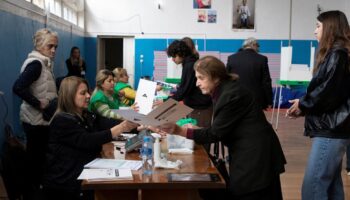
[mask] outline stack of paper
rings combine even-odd
[[[130,169],[112,169],[108,168],[110,169],[84,169],[78,178],[80,180],[85,179],[89,181],[96,181],[123,180],[133,180],[133,178],[132,173]]]
[[[96,159],[92,161],[84,166],[86,168],[95,168],[102,169],[100,168],[106,169],[110,169],[108,168],[115,169],[122,169],[137,170],[141,168],[142,164],[142,162],[141,161],[131,160],[122,160],[110,159],[106,159],[96,158]]]

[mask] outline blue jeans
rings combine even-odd
[[[326,200],[330,199],[335,200],[344,200],[344,196],[343,185],[341,176],[342,162],[343,157],[347,147],[350,143],[350,139],[335,139],[329,138],[315,137],[313,140],[312,147],[310,153],[309,158],[304,177],[302,188],[302,200]]]

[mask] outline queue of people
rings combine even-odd
[[[96,78],[96,87],[90,96],[90,89],[85,78],[86,66],[77,47],[72,47],[70,58],[66,61],[68,72],[67,76],[63,78],[57,91],[53,74],[53,61],[59,41],[57,33],[45,28],[37,31],[34,36],[34,48],[22,65],[21,72],[13,87],[13,92],[23,100],[20,110],[20,117],[27,139],[27,155],[28,171],[26,179],[29,187],[23,199],[93,199],[93,193],[89,191],[82,192],[80,188],[81,182],[77,178],[87,163],[98,157],[103,145],[111,141],[122,133],[137,129],[140,125],[125,120],[113,111],[121,106],[135,106],[134,101],[136,92],[128,83],[128,75],[126,69],[116,68],[113,72],[105,69],[98,71]],[[220,142],[228,148],[229,180],[226,199],[249,200],[283,200],[281,188],[280,175],[285,169],[286,160],[278,138],[271,124],[267,121],[263,110],[271,106],[271,82],[267,62],[267,58],[258,54],[258,42],[254,39],[245,41],[242,51],[230,56],[227,66],[220,60],[212,56],[200,57],[191,38],[185,38],[172,42],[167,49],[167,54],[175,63],[183,66],[181,81],[176,92],[171,98],[182,102],[195,110],[189,116],[199,121],[198,126],[183,127],[170,123],[157,127],[148,127],[161,134],[176,134],[193,140],[199,144],[208,144]],[[350,96],[348,90],[350,86],[350,42],[349,25],[345,14],[339,11],[329,11],[320,14],[317,18],[317,26],[314,34],[320,44],[312,79],[308,87],[306,95],[299,99],[291,100],[293,104],[287,113],[290,118],[305,116],[305,135],[314,138],[302,187],[302,200],[323,199],[345,199],[341,177],[342,158],[350,141]],[[213,199],[218,196],[212,191],[214,195],[202,196],[203,199]],[[257,82],[255,86],[249,87],[251,82]],[[247,62],[252,58],[257,62]],[[261,84],[262,90],[256,87]],[[242,70],[243,65],[249,66]]]

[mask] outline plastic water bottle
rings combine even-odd
[[[144,176],[145,175],[152,175],[153,171],[153,141],[151,136],[144,136],[143,138],[143,142],[141,150],[142,166]]]

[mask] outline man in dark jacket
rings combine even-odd
[[[259,44],[255,38],[249,38],[244,41],[242,49],[238,52],[228,57],[227,68],[227,72],[238,74],[240,79],[241,84],[248,88],[253,94],[257,103],[259,104],[262,109],[266,109],[272,106],[272,90],[271,79],[268,66],[268,61],[267,57],[262,55],[258,53],[259,49]]]

